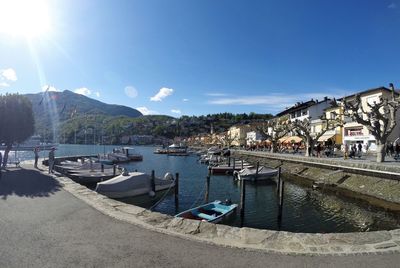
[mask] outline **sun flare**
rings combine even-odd
[[[47,33],[50,29],[50,19],[47,5],[44,0],[0,0],[0,33],[4,33],[12,35],[19,35],[31,38],[32,37],[39,36]]]

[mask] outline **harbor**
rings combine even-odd
[[[278,220],[279,214],[279,198],[276,183],[255,183],[250,181],[246,182],[246,204],[243,217],[241,217],[239,208],[224,224],[240,227],[308,233],[366,232],[371,231],[396,229],[400,226],[398,214],[363,203],[348,197],[338,195],[325,191],[316,190],[309,186],[305,186],[285,178],[284,173],[281,179],[285,179],[284,195],[281,220]],[[179,182],[178,205],[176,201],[173,189],[167,196],[161,195],[164,200],[147,198],[139,200],[131,199],[117,199],[123,202],[141,207],[172,216],[178,213],[202,204],[208,201],[229,199],[232,203],[241,204],[241,182],[235,179],[232,174],[226,175],[210,175],[208,192],[206,188],[209,171],[207,165],[199,163],[197,154],[183,157],[153,154],[155,147],[137,146],[136,151],[143,155],[144,161],[139,162],[122,163],[118,166],[131,172],[139,171],[150,175],[154,169],[156,177],[161,177],[168,172],[174,174],[179,173]],[[75,154],[75,145],[60,145],[57,154]],[[96,151],[103,150],[98,146],[81,146],[81,151],[96,155]],[[89,189],[94,190],[94,185]]]

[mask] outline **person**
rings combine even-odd
[[[39,149],[40,148],[36,147],[34,149],[34,154],[35,158],[34,167],[37,168],[38,168],[37,163],[38,165],[39,153]]]
[[[2,161],[2,154],[0,151],[0,178],[1,180],[2,173],[2,169],[1,165]]]
[[[321,154],[320,156],[322,148],[322,147],[320,143],[318,143],[316,149],[317,153],[317,157],[321,157]]]
[[[349,150],[349,147],[347,143],[345,144],[344,145],[344,159],[347,159]]]
[[[361,157],[362,149],[362,144],[360,143],[359,142],[357,146],[358,148],[358,157],[360,158]]]
[[[398,160],[400,156],[400,144],[398,143],[396,143],[395,148],[395,159]]]
[[[52,147],[49,153],[49,157],[48,161],[49,167],[49,174],[52,173],[54,173],[53,169],[55,160],[55,147]]]

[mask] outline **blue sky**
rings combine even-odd
[[[240,113],[244,112],[275,113],[297,101],[320,98],[326,95],[339,97],[358,91],[393,83],[400,89],[400,0],[294,1],[281,0],[277,1],[169,0],[118,1],[84,0],[38,0],[40,4],[33,7],[22,0],[0,0],[0,5],[6,5],[10,2],[21,1],[22,5],[8,12],[19,22],[30,15],[36,23],[35,14],[46,19],[42,26],[31,22],[23,23],[17,28],[8,20],[0,30],[0,95],[7,92],[38,93],[47,85],[55,89],[76,91],[103,102],[125,105],[149,113],[165,114],[175,116],[227,112]],[[6,10],[3,6],[0,10],[0,17],[4,17]]]

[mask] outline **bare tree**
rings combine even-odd
[[[237,135],[232,136],[230,132],[229,131],[225,131],[222,136],[218,138],[221,143],[222,143],[224,147],[226,147],[230,148],[232,145],[232,143],[238,139]]]
[[[390,83],[391,94],[389,98],[380,97],[379,102],[366,103],[367,107],[363,107],[360,94],[356,95],[354,99],[349,100],[343,99],[344,109],[345,107],[344,115],[350,117],[358,123],[366,127],[375,138],[377,146],[377,162],[383,162],[385,157],[384,150],[390,134],[396,126],[396,115],[400,104],[400,100],[398,96],[395,97],[395,92],[393,84]]]
[[[341,118],[336,116],[337,117],[333,119],[329,119],[324,115],[320,117],[321,122],[321,128],[318,132],[312,131],[312,122],[310,118],[305,119],[301,121],[302,120],[296,120],[291,123],[292,128],[296,135],[301,137],[305,143],[306,149],[305,156],[311,156],[314,146],[320,137],[326,133],[327,131],[332,130],[339,126],[343,125]]]
[[[270,152],[274,154],[277,150],[277,147],[279,139],[283,138],[289,131],[289,129],[287,123],[287,118],[283,118],[279,119],[272,119],[264,123],[256,128],[265,139],[270,141],[271,143],[271,148]]]

